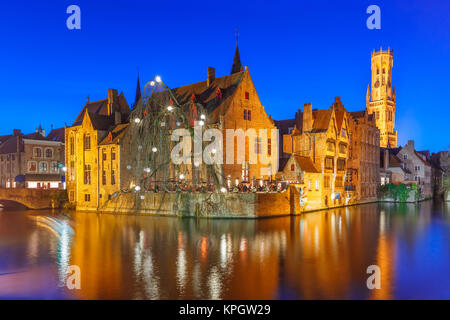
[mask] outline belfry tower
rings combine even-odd
[[[392,83],[393,51],[389,49],[384,51],[380,47],[380,51],[371,53],[371,69],[372,73],[371,82],[371,89],[368,85],[366,96],[366,107],[369,114],[374,114],[377,126],[380,131],[380,147],[384,147],[397,148],[397,133],[395,130],[395,112],[396,96],[395,89]]]

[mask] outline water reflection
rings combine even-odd
[[[92,213],[32,212],[0,212],[0,297],[7,298],[144,299],[342,299],[450,298],[450,282],[447,272],[450,266],[450,223],[449,204],[424,202],[418,205],[373,204],[343,208],[293,217],[258,220],[235,220],[187,219],[160,217],[143,217],[104,215]],[[68,265],[78,265],[81,269],[81,290],[68,290],[64,287]],[[366,288],[367,267],[373,263],[381,267],[381,289],[372,291]]]

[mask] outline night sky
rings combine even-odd
[[[9,1],[3,4],[0,14],[1,45],[0,56],[0,86],[2,113],[0,120],[0,134],[10,134],[15,127],[30,133],[41,123],[48,132],[52,123],[56,127],[72,123],[90,95],[90,101],[107,98],[107,88],[115,88],[124,93],[130,105],[134,100],[138,66],[142,82],[147,82],[158,73],[171,88],[205,80],[208,66],[216,67],[216,77],[230,73],[235,47],[235,28],[239,28],[239,44],[242,63],[248,66],[263,105],[275,119],[292,118],[297,109],[307,102],[320,109],[329,107],[338,95],[349,111],[365,109],[365,93],[370,80],[370,51],[389,48],[394,50],[393,82],[397,95],[396,125],[400,144],[404,145],[408,139],[414,139],[418,150],[428,149],[434,152],[448,149],[450,142],[450,1],[427,0],[387,1],[206,1],[65,1]],[[81,7],[81,30],[68,30],[66,26],[66,9],[71,3]],[[366,28],[367,8],[371,3],[381,7],[381,30],[370,30]]]

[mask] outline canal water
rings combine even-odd
[[[415,206],[411,204],[369,204],[306,214],[301,216],[256,220],[206,219],[136,216],[56,211],[0,211],[0,299],[330,299],[450,299],[450,203],[435,203],[428,201]],[[380,289],[369,290],[367,286],[367,268],[373,264],[380,268]],[[66,284],[74,279],[72,272],[67,273],[68,266],[79,266],[81,289],[69,289]]]

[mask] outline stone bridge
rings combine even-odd
[[[46,209],[51,208],[60,207],[66,198],[66,190],[49,190],[39,189],[17,188],[0,188],[0,204],[7,206],[13,203],[17,203],[22,205],[30,209]]]

